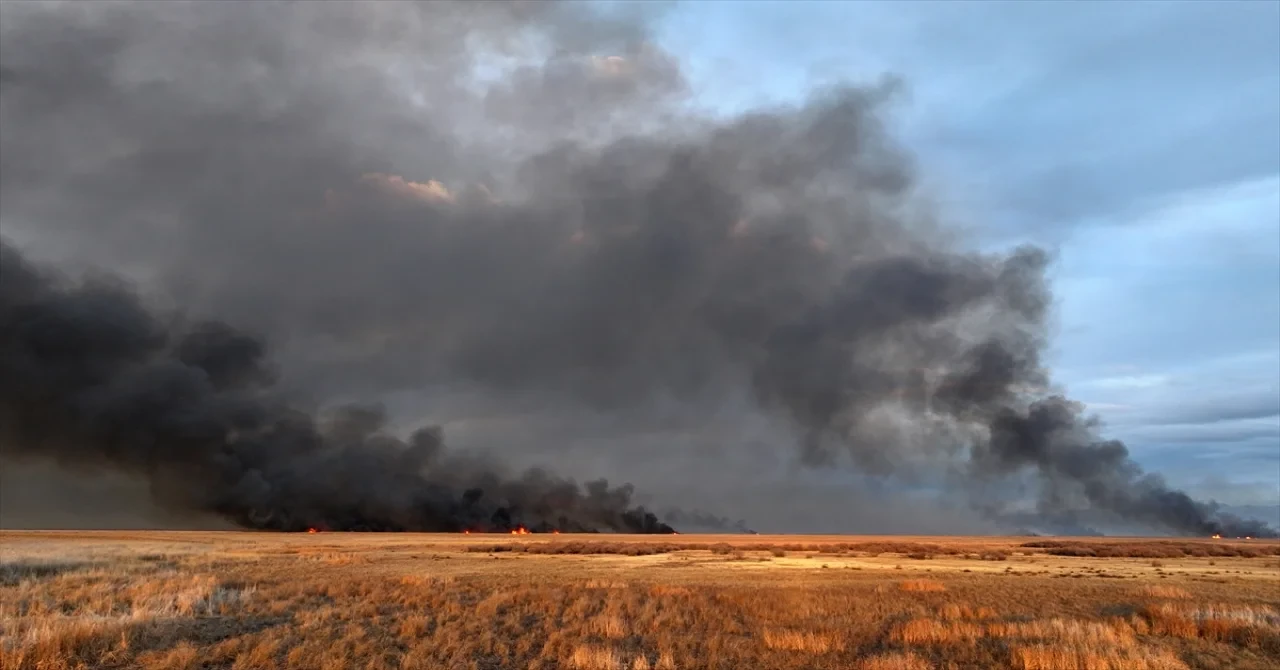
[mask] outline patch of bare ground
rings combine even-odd
[[[1037,541],[1030,547],[1026,538],[882,538],[537,536],[526,538],[395,534],[95,533],[0,532],[0,667],[11,670],[333,669],[357,667],[376,670],[528,668],[534,670],[816,669],[895,670],[1010,668],[1025,670],[1259,669],[1280,667],[1280,575],[1270,543],[1201,551],[1206,541],[1105,540]]]

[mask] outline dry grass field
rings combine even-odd
[[[740,536],[419,535],[9,531],[0,533],[0,664],[4,670],[87,668],[197,669],[497,668],[590,670],[663,668],[916,670],[951,668],[1087,669],[1280,668],[1280,542],[1217,540]]]

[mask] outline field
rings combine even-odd
[[[1079,669],[1280,668],[1280,543],[1275,541],[906,537],[317,534],[100,531],[0,531],[0,667],[9,670],[80,668],[496,669],[845,668],[872,670],[966,668]]]

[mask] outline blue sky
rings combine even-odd
[[[797,100],[813,87],[842,80],[873,81],[886,72],[903,77],[908,89],[892,125],[917,157],[922,178],[947,218],[983,230],[983,246],[1038,241],[1058,254],[1053,276],[1059,302],[1052,362],[1058,381],[1108,423],[1108,433],[1126,440],[1140,461],[1194,492],[1237,504],[1280,502],[1280,2],[1209,3],[713,2],[682,3],[663,19],[660,40],[685,63],[700,105],[725,113],[764,103]]]

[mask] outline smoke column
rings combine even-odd
[[[625,426],[644,421],[660,403],[678,404],[688,425],[726,396],[749,398],[745,411],[785,425],[793,458],[809,468],[846,468],[890,478],[942,470],[994,518],[1004,513],[979,493],[1003,482],[1023,483],[1045,517],[1103,516],[1176,534],[1270,535],[1271,529],[1224,516],[1141,470],[1121,443],[1104,439],[1080,406],[1056,392],[1042,361],[1051,296],[1044,277],[1049,257],[1034,247],[978,254],[939,221],[914,183],[912,164],[880,122],[897,83],[816,91],[806,103],[715,119],[694,113],[679,63],[649,38],[658,5],[602,8],[570,3],[10,4],[0,6],[0,216],[11,243],[133,277],[166,312],[112,280],[53,278],[6,243],[0,348],[4,456],[144,472],[167,505],[213,511],[253,527],[455,529],[474,524],[664,531],[657,519],[630,504],[631,488],[579,487],[536,470],[511,480],[469,453],[447,451],[430,429],[397,440],[376,410],[347,408],[319,420],[287,399],[299,391],[324,399],[463,389],[499,407],[535,397],[543,414],[589,408]],[[263,334],[277,355],[268,366],[263,342],[225,324]]]

